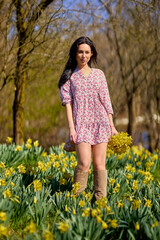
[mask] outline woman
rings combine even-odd
[[[106,197],[107,177],[107,171],[105,168],[105,163],[107,144],[110,138],[111,134],[114,135],[118,133],[114,126],[112,116],[113,112],[107,85],[106,79],[103,72],[101,70],[91,67],[92,62],[96,63],[97,57],[97,52],[93,43],[89,38],[84,36],[77,39],[70,48],[69,58],[59,82],[60,94],[62,103],[66,108],[66,112],[69,129],[69,140],[73,145],[74,143],[77,154],[78,163],[74,173],[73,183],[80,182],[80,188],[76,194],[80,194],[86,187],[91,159],[91,148],[93,153],[94,193],[95,199],[97,200],[103,196]]]

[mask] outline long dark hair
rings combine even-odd
[[[59,88],[65,84],[70,78],[73,72],[77,66],[76,55],[79,45],[84,44],[86,44],[90,46],[92,54],[94,54],[91,57],[89,62],[88,63],[88,64],[91,68],[91,64],[92,62],[96,63],[97,61],[97,52],[95,47],[93,43],[90,38],[83,36],[79,38],[72,44],[72,45],[70,49],[69,56],[69,58],[67,62],[64,70],[60,78],[58,86]]]

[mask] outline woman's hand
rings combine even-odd
[[[118,133],[118,131],[116,130],[114,126],[111,126],[112,135],[117,135]]]
[[[71,143],[75,143],[76,142],[77,134],[74,128],[71,128],[69,131],[69,139]]]

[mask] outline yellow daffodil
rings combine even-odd
[[[33,203],[36,204],[37,203],[37,199],[35,195],[34,198]]]
[[[0,186],[5,186],[7,183],[5,179],[0,179]]]
[[[134,180],[133,182],[132,189],[135,190],[133,191],[138,190],[138,180]]]
[[[76,211],[74,207],[72,211],[73,215],[76,215]]]
[[[5,163],[1,162],[0,163],[0,168],[3,168],[1,169],[5,168]]]
[[[91,215],[92,217],[96,217],[97,214],[97,210],[96,209],[92,209],[91,211]]]
[[[31,149],[32,145],[28,143],[26,143],[25,147],[26,145],[27,149]]]
[[[103,221],[100,223],[102,223],[102,227],[103,229],[107,229],[109,227],[107,223]]]
[[[12,182],[10,183],[13,188],[14,186],[16,185]]]
[[[7,238],[8,234],[8,228],[4,226],[1,224],[0,225],[0,236],[6,236]]]
[[[110,178],[109,182],[111,185],[112,187],[115,182],[115,179],[111,178]]]
[[[128,133],[121,132],[116,135],[112,136],[111,137],[111,138],[108,144],[108,148],[113,151],[115,152],[113,153],[121,154],[127,152],[130,148],[130,146],[132,142],[132,137],[128,135]]]
[[[7,137],[6,142],[8,143],[12,143],[13,142],[13,138],[9,137]]]
[[[69,228],[69,226],[68,221],[64,222],[59,222],[58,227],[58,228],[60,231],[60,232],[64,233],[62,232],[67,232]]]
[[[158,221],[156,220],[154,223],[153,225],[152,223],[152,227],[158,227]]]
[[[145,206],[148,207],[152,207],[152,201],[150,200],[145,199]]]
[[[7,217],[6,213],[2,211],[0,213],[0,220],[2,221],[6,221]]]
[[[15,150],[16,152],[21,151],[21,146],[19,145],[17,146],[16,146]]]
[[[80,207],[84,207],[86,203],[84,202],[86,201],[81,200],[80,199],[79,204]]]
[[[122,203],[122,200],[119,200],[117,204],[117,208],[118,208],[122,207],[123,209],[124,203]]]
[[[26,173],[26,167],[22,164],[17,167],[19,171],[19,173]]]
[[[134,209],[138,209],[140,207],[141,203],[142,203],[140,199],[135,199],[137,200],[133,200],[132,204]]]
[[[54,234],[53,236],[52,232],[48,231],[50,230],[45,229],[43,235],[44,240],[54,240]]]
[[[10,198],[12,195],[12,193],[9,187],[7,190],[3,192],[4,199],[5,198]]]
[[[25,231],[31,233],[37,232],[36,231],[36,226],[34,222],[32,220],[29,224],[29,226],[28,224],[24,230]]]
[[[35,193],[37,191],[41,191],[42,189],[42,182],[41,184],[40,180],[34,180],[33,183]]]
[[[140,226],[138,222],[136,222],[136,227],[135,227],[137,231],[140,230]]]
[[[38,147],[39,145],[39,143],[37,139],[36,141],[34,141],[33,145],[34,143],[34,147]]]
[[[45,157],[47,156],[47,152],[43,152],[42,155],[42,157],[46,158]]]
[[[114,219],[110,221],[110,226],[113,228],[117,228],[118,224],[117,222],[119,221],[116,219]]]
[[[30,145],[32,144],[32,139],[30,138],[27,139],[27,144],[31,144]]]
[[[90,215],[90,208],[87,208],[83,209],[83,211],[82,216],[85,217],[89,217]]]

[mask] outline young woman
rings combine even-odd
[[[91,68],[92,61],[96,63],[97,57],[97,52],[93,43],[89,38],[84,36],[77,39],[70,48],[69,58],[59,82],[60,94],[62,103],[66,108],[66,112],[69,129],[69,140],[71,144],[75,146],[77,154],[78,163],[74,173],[74,183],[78,182],[81,184],[77,194],[79,194],[86,188],[91,158],[91,149],[93,154],[94,194],[96,201],[104,195],[106,198],[107,177],[107,171],[105,168],[105,163],[107,144],[111,136],[118,133],[114,126],[113,120],[112,118],[113,112],[106,80],[104,73],[99,69]]]

